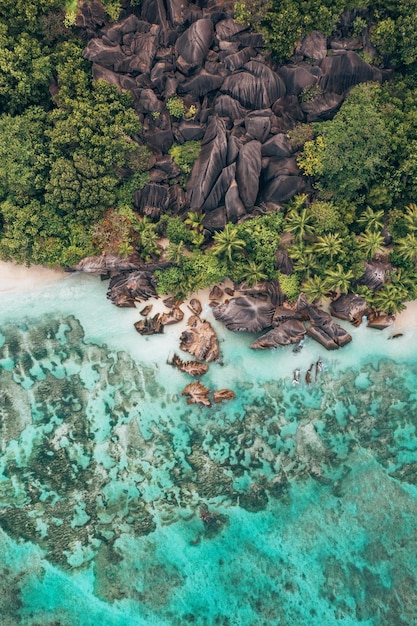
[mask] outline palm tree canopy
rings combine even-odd
[[[413,262],[417,262],[417,236],[413,233],[409,233],[403,238],[399,239],[397,243],[396,250],[401,257],[406,260],[409,260]]]
[[[246,241],[239,239],[238,232],[236,225],[228,223],[223,230],[214,234],[213,237],[215,244],[212,249],[213,254],[221,256],[226,255],[231,263],[233,253],[244,249],[246,245]]]
[[[326,275],[325,280],[328,290],[333,290],[338,291],[341,293],[348,293],[350,285],[350,281],[354,278],[354,274],[352,270],[345,270],[339,262],[334,269],[330,269],[326,270]]]
[[[326,280],[317,275],[315,275],[305,280],[302,284],[302,288],[308,300],[312,302],[319,301],[324,297],[328,290]]]
[[[380,232],[374,231],[368,229],[358,237],[358,247],[364,251],[367,257],[367,258],[371,259],[376,253],[384,244],[384,239]]]
[[[360,224],[364,226],[366,230],[375,231],[381,231],[384,225],[384,210],[374,211],[371,207],[367,206],[357,221],[359,225]]]
[[[336,233],[329,233],[318,237],[317,242],[313,245],[314,250],[320,254],[323,254],[330,257],[331,260],[336,256],[342,252],[343,246],[343,240],[341,236]]]
[[[301,242],[305,236],[313,233],[313,217],[309,209],[303,208],[300,212],[294,209],[290,210],[286,217],[286,223],[284,227],[284,231],[293,233],[297,241]]]
[[[389,283],[375,293],[372,299],[372,305],[379,311],[391,315],[398,313],[405,309],[404,301],[407,297],[407,291],[402,286]]]

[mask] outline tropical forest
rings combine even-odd
[[[110,255],[154,270],[158,293],[180,298],[227,279],[250,287],[274,281],[291,304],[303,293],[310,303],[349,292],[359,295],[376,311],[390,315],[401,311],[406,301],[417,298],[417,0],[344,0],[201,0],[182,2],[175,0],[0,0],[0,259],[21,264],[73,268],[85,257]]]

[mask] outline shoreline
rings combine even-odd
[[[0,261],[0,293],[16,293],[36,290],[63,279],[69,275],[63,270],[49,268],[37,265],[29,266],[19,265],[13,262]],[[393,330],[397,333],[417,328],[417,300],[405,302],[406,309],[395,316],[395,321],[392,326]],[[136,308],[139,310],[148,304],[152,304],[152,315],[161,312],[166,312],[166,307],[162,304],[165,297],[151,298],[145,301],[138,302]],[[200,300],[203,310],[208,306],[209,300],[210,287],[189,296],[180,306],[188,307],[191,299],[195,298]],[[227,279],[222,286],[232,286],[232,282]]]

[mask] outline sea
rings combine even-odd
[[[210,407],[188,404],[181,391],[194,379],[167,363],[174,351],[185,360],[192,358],[179,350],[179,329],[173,324],[161,336],[141,337],[132,326],[141,317],[138,309],[119,309],[106,300],[107,283],[88,275],[73,274],[48,286],[25,293],[2,293],[0,305],[0,626],[411,626],[417,624],[417,329],[407,330],[395,338],[391,328],[381,331],[340,323],[352,333],[352,342],[341,350],[328,352],[310,338],[297,353],[289,346],[267,351],[251,351],[252,335],[230,332],[214,320],[211,308],[206,304],[201,315],[214,326],[220,341],[221,359],[200,380],[211,391],[226,388],[234,391],[236,398]],[[300,384],[293,383],[293,371],[300,369]],[[304,378],[311,366],[311,385]]]

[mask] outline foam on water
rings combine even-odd
[[[180,392],[192,379],[167,364],[167,356],[178,349],[178,330],[173,325],[162,335],[141,338],[132,327],[139,311],[114,307],[104,298],[107,285],[92,277],[73,275],[41,291],[4,296],[0,318],[0,416],[1,450],[0,475],[1,568],[0,611],[2,624],[88,624],[153,626],[353,625],[370,626],[417,623],[416,559],[417,547],[417,387],[416,330],[394,340],[387,332],[348,327],[354,341],[336,353],[329,353],[309,339],[298,354],[288,348],[256,353],[249,349],[253,336],[232,334],[214,322],[209,308],[203,313],[218,331],[224,365],[213,364],[201,381],[211,389],[227,387],[235,391],[237,399],[209,408],[187,405]],[[321,357],[324,369],[306,386],[304,372]],[[295,367],[302,371],[300,386],[291,384]]]

